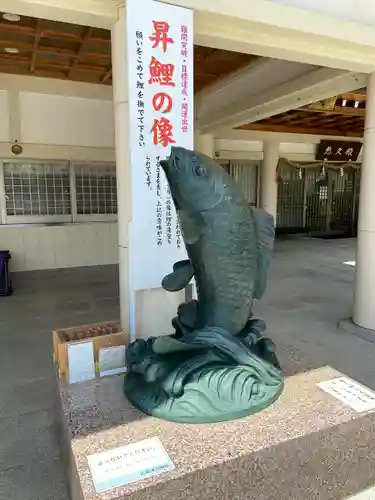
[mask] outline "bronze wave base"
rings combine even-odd
[[[283,390],[284,378],[275,353],[275,345],[270,339],[264,336],[265,324],[262,320],[250,319],[243,331],[235,336],[220,328],[208,327],[191,331],[178,327],[179,318],[173,318],[177,334],[134,341],[127,349],[127,364],[128,370],[124,382],[124,392],[131,403],[142,412],[155,417],[175,422],[196,424],[222,422],[248,416],[263,410],[277,400]]]

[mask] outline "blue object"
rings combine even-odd
[[[0,250],[0,296],[7,296],[12,295],[13,291],[11,283],[10,275],[9,270],[9,262],[11,258],[11,254],[10,254],[9,250]]]

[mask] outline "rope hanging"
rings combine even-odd
[[[277,168],[278,172],[283,166],[287,166],[292,167],[297,169],[308,168],[314,168],[318,167],[326,169],[338,169],[336,168],[342,169],[349,168],[358,169],[362,167],[359,163],[351,162],[346,162],[334,164],[326,162],[320,161],[309,163],[297,163],[292,161],[285,158],[280,158],[278,162]]]

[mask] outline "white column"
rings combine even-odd
[[[113,91],[115,130],[116,162],[118,212],[118,238],[119,260],[120,306],[120,315],[122,328],[127,332],[129,328],[129,283],[128,279],[129,273],[128,228],[131,217],[131,173],[130,164],[129,111],[126,57],[126,32],[125,5],[118,7],[119,19],[112,29],[112,55]]]
[[[275,225],[276,225],[277,207],[277,174],[276,170],[279,159],[279,143],[271,141],[263,141],[263,160],[260,172],[260,206],[270,213],[274,218]]]
[[[214,158],[214,139],[213,135],[209,134],[202,134],[196,133],[194,139],[194,149],[213,158]]]
[[[375,331],[375,216],[375,72],[368,78],[364,139],[362,163],[358,223],[357,246],[354,300],[353,322],[359,326]]]

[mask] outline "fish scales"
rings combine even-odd
[[[231,207],[221,207],[224,208],[216,219],[216,224],[213,220],[206,226],[211,229],[205,233],[200,241],[194,245],[187,245],[187,251],[194,268],[198,297],[200,302],[212,304],[210,308],[202,308],[202,316],[199,320],[199,324],[219,326],[230,331],[240,331],[245,325],[251,313],[254,291],[254,278],[257,268],[255,234],[250,214],[247,209],[240,211],[231,226],[227,225],[227,214]],[[210,260],[204,259],[205,255],[210,255]]]
[[[173,272],[163,280],[164,288],[171,291],[182,289],[194,275],[197,288],[198,304],[198,315],[196,327],[217,326],[235,334],[241,331],[251,316],[251,310],[254,297],[259,298],[264,291],[274,236],[274,227],[273,218],[264,211],[249,207],[238,185],[215,161],[203,154],[173,146],[170,158],[161,162],[169,183],[172,197],[179,215],[181,228],[189,259],[176,264]]]

